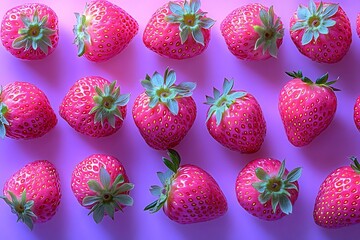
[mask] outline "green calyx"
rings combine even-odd
[[[258,199],[261,204],[265,204],[270,200],[274,214],[278,205],[280,206],[280,209],[283,213],[288,214],[292,213],[292,204],[290,200],[291,195],[288,190],[293,189],[298,190],[297,186],[294,183],[301,177],[302,168],[296,168],[290,172],[287,176],[284,176],[285,172],[285,161],[283,161],[279,170],[276,176],[271,176],[267,173],[261,168],[257,168],[255,173],[260,181],[252,184],[253,187],[260,193]]]
[[[152,76],[146,75],[146,79],[141,81],[142,86],[146,89],[146,95],[150,98],[149,107],[151,108],[155,107],[159,103],[165,104],[172,114],[177,115],[179,111],[179,106],[177,100],[179,98],[188,97],[192,95],[193,91],[196,87],[196,84],[192,82],[183,82],[178,85],[175,85],[176,78],[176,74],[174,70],[167,68],[163,77],[156,71]]]
[[[38,217],[33,213],[32,208],[34,204],[34,201],[32,200],[27,201],[26,196],[26,190],[24,190],[21,195],[20,199],[18,199],[16,195],[10,191],[8,191],[9,196],[10,195],[11,199],[8,199],[8,198],[4,196],[0,196],[10,207],[12,213],[16,214],[18,218],[17,221],[21,221],[24,223],[32,230],[34,225],[34,220]]]
[[[214,97],[206,96],[206,100],[205,104],[209,105],[211,106],[208,112],[207,118],[206,121],[207,121],[211,118],[214,113],[216,117],[216,122],[217,126],[219,126],[223,117],[224,113],[228,110],[231,105],[237,101],[235,100],[243,97],[247,94],[246,92],[236,91],[232,91],[233,86],[234,84],[234,80],[229,80],[225,78],[223,84],[223,93],[220,93],[219,89],[213,88],[213,93]]]
[[[116,86],[116,81],[113,81],[110,85],[105,83],[102,89],[97,86],[95,88],[96,94],[93,98],[95,105],[88,114],[94,114],[95,112],[94,123],[100,122],[102,126],[106,118],[110,125],[115,128],[116,117],[122,120],[124,119],[119,109],[122,106],[126,106],[129,101],[130,94],[120,94],[120,88]]]
[[[286,72],[287,75],[293,78],[298,78],[302,80],[304,82],[311,85],[314,84],[318,85],[319,86],[327,87],[333,90],[334,91],[340,91],[340,90],[332,86],[331,85],[337,82],[339,78],[335,79],[337,80],[329,81],[328,83],[328,73],[326,73],[315,81],[315,83],[310,79],[308,77],[304,77],[301,71],[299,70],[297,73],[296,71],[290,72]]]
[[[87,31],[88,23],[86,16],[78,13],[75,13],[77,23],[75,24],[73,28],[73,32],[75,36],[74,44],[76,44],[78,48],[78,55],[79,57],[83,55],[85,52],[85,44],[86,42],[91,43],[91,38],[89,32]]]
[[[215,21],[211,19],[204,16],[208,13],[199,11],[201,4],[200,0],[190,0],[189,2],[185,0],[183,5],[173,2],[169,2],[169,8],[172,14],[165,17],[165,20],[171,23],[179,24],[181,43],[184,44],[188,38],[191,33],[194,40],[199,44],[204,45],[204,38],[203,34],[201,30],[204,29],[210,29],[214,25]]]
[[[322,1],[317,8],[315,3],[311,0],[310,0],[309,7],[307,7],[300,5],[297,11],[297,15],[298,19],[295,24],[291,27],[291,31],[304,30],[301,42],[303,46],[309,43],[314,39],[315,41],[319,38],[320,34],[328,34],[329,28],[335,25],[336,21],[330,19],[337,13],[339,5],[337,4],[330,4],[326,7],[324,7]]]
[[[91,180],[87,183],[90,190],[96,194],[93,196],[88,196],[84,198],[82,204],[85,206],[92,206],[91,210],[89,213],[89,215],[93,213],[93,218],[96,223],[100,223],[102,220],[105,214],[109,215],[114,220],[114,214],[116,210],[122,210],[123,206],[133,206],[133,200],[127,193],[135,187],[132,183],[124,183],[124,178],[122,174],[119,174],[111,184],[111,178],[109,172],[103,167],[101,167],[100,172],[100,183],[94,180]]]
[[[168,169],[165,173],[161,172],[158,172],[157,174],[162,184],[162,186],[152,185],[150,189],[151,194],[156,197],[158,198],[158,199],[146,206],[144,210],[146,211],[150,211],[152,213],[159,211],[167,200],[171,185],[172,181],[180,166],[181,159],[179,154],[174,150],[170,148],[167,152],[167,153],[170,158],[170,160],[166,158],[162,158],[164,163],[168,168]]]
[[[258,33],[259,37],[255,44],[255,50],[262,46],[262,52],[264,55],[267,51],[273,57],[277,58],[278,49],[277,44],[277,40],[282,38],[284,35],[284,29],[281,25],[280,17],[275,20],[275,16],[274,12],[272,5],[267,12],[263,9],[260,10],[260,18],[262,25],[258,25],[254,26],[254,30]]]
[[[350,165],[351,167],[356,173],[360,174],[360,163],[358,162],[357,157],[353,156],[351,157],[350,158],[351,162],[352,160],[352,164]]]
[[[37,10],[33,13],[32,19],[24,15],[21,15],[21,20],[24,24],[24,28],[19,29],[17,33],[21,35],[13,41],[12,46],[14,49],[18,49],[25,48],[25,52],[31,48],[35,50],[39,48],[43,53],[48,54],[48,47],[53,48],[50,38],[51,35],[55,34],[55,31],[45,26],[48,20],[48,16],[43,16],[40,20]]]
[[[5,117],[6,113],[8,112],[8,108],[6,104],[2,102],[1,103],[1,98],[0,99],[0,138],[4,139],[6,135],[6,125],[9,125],[9,123]],[[1,96],[2,92],[2,86],[0,86],[0,96]]]

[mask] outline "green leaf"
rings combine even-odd
[[[179,111],[179,107],[178,102],[174,99],[169,99],[167,102],[168,109],[169,109],[172,114],[177,115]]]
[[[110,218],[114,220],[114,216],[115,210],[114,205],[108,204],[104,204],[104,211]]]
[[[256,182],[251,185],[260,193],[262,193],[266,190],[267,182]]]
[[[280,208],[282,212],[288,215],[288,214],[292,213],[292,206],[291,202],[289,198],[285,196],[280,196],[279,200]]]
[[[302,38],[302,45],[306,45],[306,44],[310,43],[314,35],[313,32],[307,29],[306,31],[305,29],[305,31]]]
[[[83,198],[82,204],[85,206],[91,206],[91,205],[99,203],[99,202],[101,199],[100,197],[96,196],[87,196]]]
[[[201,4],[200,0],[190,0],[190,7],[192,12],[195,13],[199,11],[201,6]]]
[[[262,169],[263,168],[258,167],[257,169],[256,167],[255,174],[257,177],[259,179],[263,181],[267,181],[271,178],[270,177],[267,172]]]
[[[299,168],[296,168],[289,173],[287,177],[286,182],[293,182],[297,181],[300,177],[302,173],[302,168],[298,167]]]
[[[272,195],[269,192],[265,191],[265,192],[259,195],[258,199],[261,204],[264,204],[270,200]]]
[[[161,187],[156,185],[152,185],[150,189],[151,194],[156,197],[160,197],[163,187],[162,189]]]
[[[198,27],[198,28],[193,29],[192,31],[192,35],[195,41],[200,44],[204,46],[204,38],[203,34],[201,30],[202,29]]]
[[[182,44],[184,44],[186,42],[191,31],[190,30],[188,27],[183,28],[180,32],[181,45]]]
[[[99,206],[95,208],[93,212],[93,218],[96,223],[100,223],[102,220],[104,216],[105,212],[104,206]]]
[[[183,11],[182,7],[178,4],[174,2],[169,2],[169,8],[172,13],[176,15],[183,15]]]
[[[117,196],[114,198],[119,204],[126,206],[133,206],[134,200],[133,202],[133,198],[126,194],[122,194]]]
[[[89,180],[87,183],[90,190],[97,193],[102,191],[102,188],[99,183],[95,180]]]
[[[273,194],[272,197],[271,201],[273,213],[274,212],[275,214],[276,210],[276,209],[279,203],[280,199],[279,195],[275,194]]]
[[[168,149],[167,151],[170,158],[171,158],[175,171],[176,173],[177,171],[180,166],[181,158],[179,154],[176,150],[172,149]]]

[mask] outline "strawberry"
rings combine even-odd
[[[73,29],[75,39],[74,43],[78,46],[78,55],[79,57],[84,55],[88,60],[96,62],[109,60],[124,50],[126,46],[130,43],[137,33],[139,27],[137,21],[124,10],[118,6],[108,1],[102,0],[95,0],[87,4],[83,13],[75,13],[77,22]]]
[[[301,71],[298,72],[288,73],[287,74],[294,78],[286,84],[281,90],[278,107],[288,140],[296,147],[301,147],[309,144],[329,126],[333,119],[337,108],[337,99],[334,92],[339,90],[331,86],[338,80],[328,82],[328,73],[317,79],[315,83],[308,78],[303,76]]]
[[[57,46],[59,38],[58,18],[55,12],[47,5],[38,3],[27,3],[12,8],[5,13],[1,25],[0,35],[3,46],[13,55],[18,58],[28,60],[37,60],[42,59],[51,54]]]
[[[248,212],[252,215],[261,219],[269,221],[277,220],[291,213],[292,213],[293,206],[298,197],[299,189],[299,185],[297,181],[301,177],[302,168],[296,168],[289,173],[285,166],[285,161],[281,162],[278,160],[270,158],[260,158],[249,162],[239,173],[236,180],[236,193],[239,204]]]
[[[192,126],[195,120],[197,111],[195,103],[191,95],[197,84],[190,82],[185,82],[175,85],[176,77],[175,71],[167,68],[163,77],[156,71],[152,77],[146,74],[146,79],[141,82],[146,91],[142,93],[136,98],[132,109],[132,113],[134,121],[146,143],[151,147],[158,150],[160,149],[165,150],[174,147],[179,144],[186,135]]]
[[[133,189],[134,185],[130,182],[123,166],[119,160],[113,156],[101,154],[93,154],[77,164],[72,173],[71,182],[71,188],[76,198],[81,205],[90,210],[89,215],[93,212],[93,218],[97,224],[101,222],[105,214],[114,219],[114,211],[123,210],[124,207],[133,205],[133,200],[129,195],[129,191]]]
[[[315,223],[320,226],[326,228],[336,228],[345,227],[353,224],[360,223],[360,197],[359,193],[360,175],[360,165],[355,157],[351,157],[352,162],[351,166],[345,166],[338,168],[328,175],[321,185],[315,201],[313,215]]]
[[[206,96],[206,104],[211,106],[208,111],[206,123],[210,135],[217,141],[224,146],[232,150],[236,150],[242,153],[252,153],[259,150],[264,140],[266,133],[266,123],[260,106],[255,98],[251,94],[244,91],[236,91],[232,90],[234,84],[234,80],[228,80],[225,78],[223,85],[223,93],[214,87],[213,91],[214,97]]]
[[[210,28],[214,25],[215,21],[207,17],[205,12],[200,9],[201,5],[200,0],[171,1],[165,4],[154,13],[146,26],[143,35],[143,41],[145,46],[159,55],[174,59],[185,59],[194,57],[202,53],[208,46],[210,39]]]
[[[0,137],[3,138],[6,136],[15,139],[32,139],[40,137],[49,132],[57,123],[57,118],[44,92],[31,83],[25,82],[13,82],[4,86],[3,89],[0,85]]]
[[[60,203],[61,198],[60,181],[58,173],[53,164],[46,160],[37,160],[26,165],[11,176],[6,182],[3,190],[4,196],[0,196],[11,208],[11,212],[17,215],[18,221],[22,221],[31,229],[33,229],[34,223],[40,223],[48,221],[54,216]]]
[[[113,134],[122,127],[124,118],[126,117],[126,107],[129,100],[129,94],[120,94],[120,88],[116,86],[116,81],[111,82],[99,76],[90,76],[88,77],[84,77],[75,82],[64,98],[59,109],[60,115],[72,128],[81,133],[93,137],[104,137]]]
[[[360,36],[360,13],[358,13],[356,20],[356,31],[359,38]]]
[[[354,107],[354,113],[353,115],[355,124],[358,130],[360,131],[360,95],[356,100]]]
[[[257,3],[254,3],[245,5],[234,10],[229,14],[226,17],[221,23],[220,29],[230,52],[238,58],[244,60],[264,60],[273,57],[277,58],[278,49],[282,44],[284,32],[283,24],[279,17],[275,14],[272,6],[269,8]]]
[[[144,208],[152,213],[159,211],[162,208],[165,214],[172,220],[181,224],[188,224],[209,221],[220,217],[226,213],[228,208],[226,199],[218,184],[211,175],[199,167],[189,164],[180,166],[180,156],[175,150],[169,149],[167,154],[170,156],[171,160],[163,158],[163,161],[169,169],[164,173],[158,171],[158,176],[163,186],[151,186],[150,192],[155,196],[159,198]]]
[[[301,53],[314,61],[322,63],[335,63],[341,60],[347,53],[350,47],[352,40],[352,35],[350,22],[345,12],[338,4],[318,2],[315,3],[311,0],[308,7],[299,4],[299,6],[296,13],[292,17],[290,23],[290,34],[292,40],[300,52]]]

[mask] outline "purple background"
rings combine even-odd
[[[26,81],[36,84],[47,94],[59,120],[58,124],[50,133],[39,139],[28,141],[17,141],[7,138],[0,143],[0,186],[16,171],[27,163],[40,159],[46,159],[55,164],[60,174],[63,196],[58,212],[50,222],[36,225],[31,233],[24,224],[16,223],[16,218],[4,202],[0,202],[0,225],[1,239],[43,239],[53,236],[57,239],[67,239],[88,238],[117,239],[121,236],[125,239],[200,239],[290,239],[326,239],[355,239],[360,233],[360,227],[356,226],[335,230],[322,229],[313,222],[312,211],[319,186],[327,175],[336,168],[348,164],[348,156],[359,154],[360,135],[353,122],[353,106],[360,89],[357,68],[360,58],[360,41],[355,31],[356,15],[360,7],[355,1],[337,0],[350,17],[353,34],[353,42],[349,52],[341,62],[332,65],[315,63],[299,53],[289,36],[289,25],[290,17],[300,3],[307,5],[308,1],[258,0],[268,6],[273,5],[276,13],[281,17],[285,27],[285,34],[278,58],[259,62],[247,62],[236,59],[228,50],[220,32],[220,23],[230,11],[253,0],[239,1],[230,0],[224,1],[202,0],[202,9],[209,12],[209,16],[217,21],[212,30],[212,39],[207,50],[196,58],[180,61],[163,58],[150,51],[143,45],[142,34],[148,19],[166,0],[142,1],[138,0],[112,1],[126,10],[138,21],[140,29],[138,34],[131,43],[121,54],[106,62],[97,64],[76,56],[76,48],[73,44],[72,28],[75,21],[74,12],[82,12],[86,1],[52,1],[38,0],[47,4],[58,14],[60,29],[60,42],[54,53],[42,61],[22,61],[12,56],[1,46],[0,51],[0,63],[1,84],[17,81]],[[161,160],[166,152],[153,150],[146,145],[135,126],[131,114],[131,108],[137,95],[143,91],[140,82],[147,74],[151,74],[156,70],[162,73],[168,65],[176,71],[178,81],[197,81],[197,88],[193,96],[198,108],[198,114],[193,127],[180,145],[176,148],[182,156],[183,162],[195,164],[205,169],[217,180],[228,200],[229,209],[226,215],[214,221],[190,225],[180,225],[169,220],[162,212],[151,214],[143,211],[143,207],[155,199],[148,190],[150,185],[159,183],[155,172],[166,169]],[[289,79],[284,72],[300,69],[310,78],[316,78],[328,71],[331,79],[340,78],[336,86],[343,91],[337,92],[338,108],[334,120],[328,129],[308,146],[301,148],[294,147],[287,140],[277,108],[280,89]],[[212,86],[221,87],[224,77],[235,78],[235,88],[246,90],[254,95],[262,107],[267,124],[267,135],[260,152],[246,155],[231,151],[221,146],[208,134],[205,124],[207,106],[203,104],[206,94],[212,94]],[[107,138],[95,139],[78,134],[59,116],[58,109],[63,97],[77,79],[92,75],[99,75],[111,80],[117,79],[124,93],[131,92],[131,99],[128,106],[128,115],[121,130]],[[292,214],[278,221],[266,222],[249,215],[237,202],[234,187],[238,172],[250,161],[261,157],[270,157],[287,160],[287,169],[303,166],[303,174],[300,180],[300,194]],[[134,206],[115,215],[115,222],[107,218],[97,226],[87,214],[87,210],[78,204],[70,189],[71,172],[76,164],[93,153],[104,153],[116,156],[124,164],[130,179],[136,185],[131,194],[135,201]],[[26,0],[1,1],[0,12],[1,18],[9,8],[30,1]]]

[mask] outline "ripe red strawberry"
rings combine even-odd
[[[0,137],[3,138],[6,136],[15,139],[31,139],[41,137],[50,131],[57,123],[57,118],[44,92],[31,83],[23,82],[14,82],[5,85],[2,89],[0,85]]]
[[[120,88],[116,86],[116,81],[110,82],[102,77],[96,76],[90,76],[88,77],[84,77],[75,82],[64,98],[59,108],[60,116],[67,121],[70,126],[80,133],[93,137],[104,137],[113,134],[122,127],[124,118],[126,117],[126,107],[129,100],[129,94],[120,94]]]
[[[234,55],[238,58],[244,60],[264,60],[273,57],[277,57],[278,49],[282,44],[284,32],[283,24],[279,17],[275,14],[272,6],[269,8],[257,3],[254,3],[245,5],[234,10],[223,20],[220,27],[221,32],[230,51]]]
[[[211,175],[202,169],[196,166],[187,164],[187,165],[180,166],[180,156],[175,150],[169,149],[168,154],[172,160],[170,160],[163,158],[165,164],[169,169],[166,173],[158,172],[158,176],[163,186],[151,186],[150,192],[155,196],[159,198],[144,208],[152,213],[159,211],[162,208],[165,214],[172,220],[181,224],[188,224],[209,221],[220,217],[226,213],[228,208],[226,199],[218,184]]]
[[[0,36],[3,45],[11,54],[20,59],[35,60],[43,59],[54,51],[58,43],[59,36],[58,23],[58,18],[56,14],[49,6],[38,3],[26,3],[12,8],[6,12],[1,24]]]
[[[118,6],[108,1],[102,0],[95,0],[87,4],[83,13],[82,14],[76,13],[77,23],[74,27],[73,31],[75,35],[75,43],[78,48],[78,57],[84,55],[88,60],[96,62],[105,61],[115,56],[125,49],[125,48],[137,34],[139,27],[137,21],[124,10]]]
[[[322,63],[335,63],[341,60],[345,56],[349,49],[352,41],[352,35],[350,22],[345,12],[338,4],[317,2],[315,3],[311,0],[308,7],[300,5],[296,12],[291,19],[290,24],[290,32],[291,38],[300,52],[312,60]]]
[[[282,89],[279,98],[279,111],[286,133],[288,139],[294,146],[301,147],[310,143],[328,127],[333,120],[337,107],[337,99],[334,92],[339,90],[331,86],[336,81],[327,82],[328,78],[328,73],[317,79],[315,83],[308,78],[303,76],[301,71],[296,72],[286,74],[294,78],[286,84]]]
[[[26,165],[10,177],[5,184],[3,191],[4,196],[0,196],[11,208],[12,213],[16,214],[18,218],[18,221],[22,221],[31,229],[33,229],[33,224],[49,221],[55,214],[60,203],[61,198],[60,181],[58,173],[53,164],[46,160],[37,160]]]
[[[252,153],[259,150],[264,140],[266,133],[266,123],[260,106],[255,98],[251,94],[244,91],[236,91],[232,90],[234,84],[233,80],[228,80],[225,78],[223,85],[223,94],[218,89],[214,88],[214,97],[205,96],[207,99],[206,104],[211,106],[208,111],[206,123],[208,131],[214,139],[224,146],[232,150],[236,150],[242,153]]]
[[[358,130],[360,131],[360,95],[356,100],[354,107],[354,116],[353,114],[355,124]]]
[[[186,135],[194,123],[196,116],[196,105],[191,95],[197,84],[190,82],[185,82],[175,85],[176,77],[175,71],[171,70],[167,68],[163,77],[156,71],[152,77],[146,74],[146,79],[141,82],[142,86],[147,90],[136,98],[132,111],[134,121],[146,143],[152,148],[165,150],[174,147],[179,144]]]
[[[360,223],[360,197],[359,193],[360,175],[360,165],[356,158],[352,157],[353,164],[351,166],[345,166],[338,168],[327,176],[323,183],[321,185],[317,196],[315,202],[313,215],[315,223],[324,228],[336,228],[345,227],[353,224]]]
[[[236,180],[236,193],[239,204],[248,212],[252,215],[261,219],[269,221],[277,220],[291,213],[292,213],[293,206],[298,197],[299,189],[299,185],[297,181],[300,178],[302,170],[301,168],[296,168],[289,173],[285,166],[285,161],[281,162],[278,160],[270,158],[262,158],[260,159],[256,159],[248,163],[239,173]]]
[[[200,9],[201,5],[200,0],[171,1],[165,4],[154,13],[146,26],[143,35],[143,41],[146,47],[160,55],[174,59],[185,59],[194,57],[202,53],[208,46],[210,39],[210,28],[214,25],[215,21],[207,17],[205,12]]]
[[[72,173],[71,184],[71,188],[76,198],[80,204],[86,208],[91,210],[89,214],[93,213],[93,217],[96,223],[101,222],[105,214],[114,219],[114,211],[123,210],[124,207],[133,205],[133,199],[129,196],[129,192],[134,186],[129,180],[124,168],[120,161],[113,156],[101,154],[93,154],[77,164]]]

